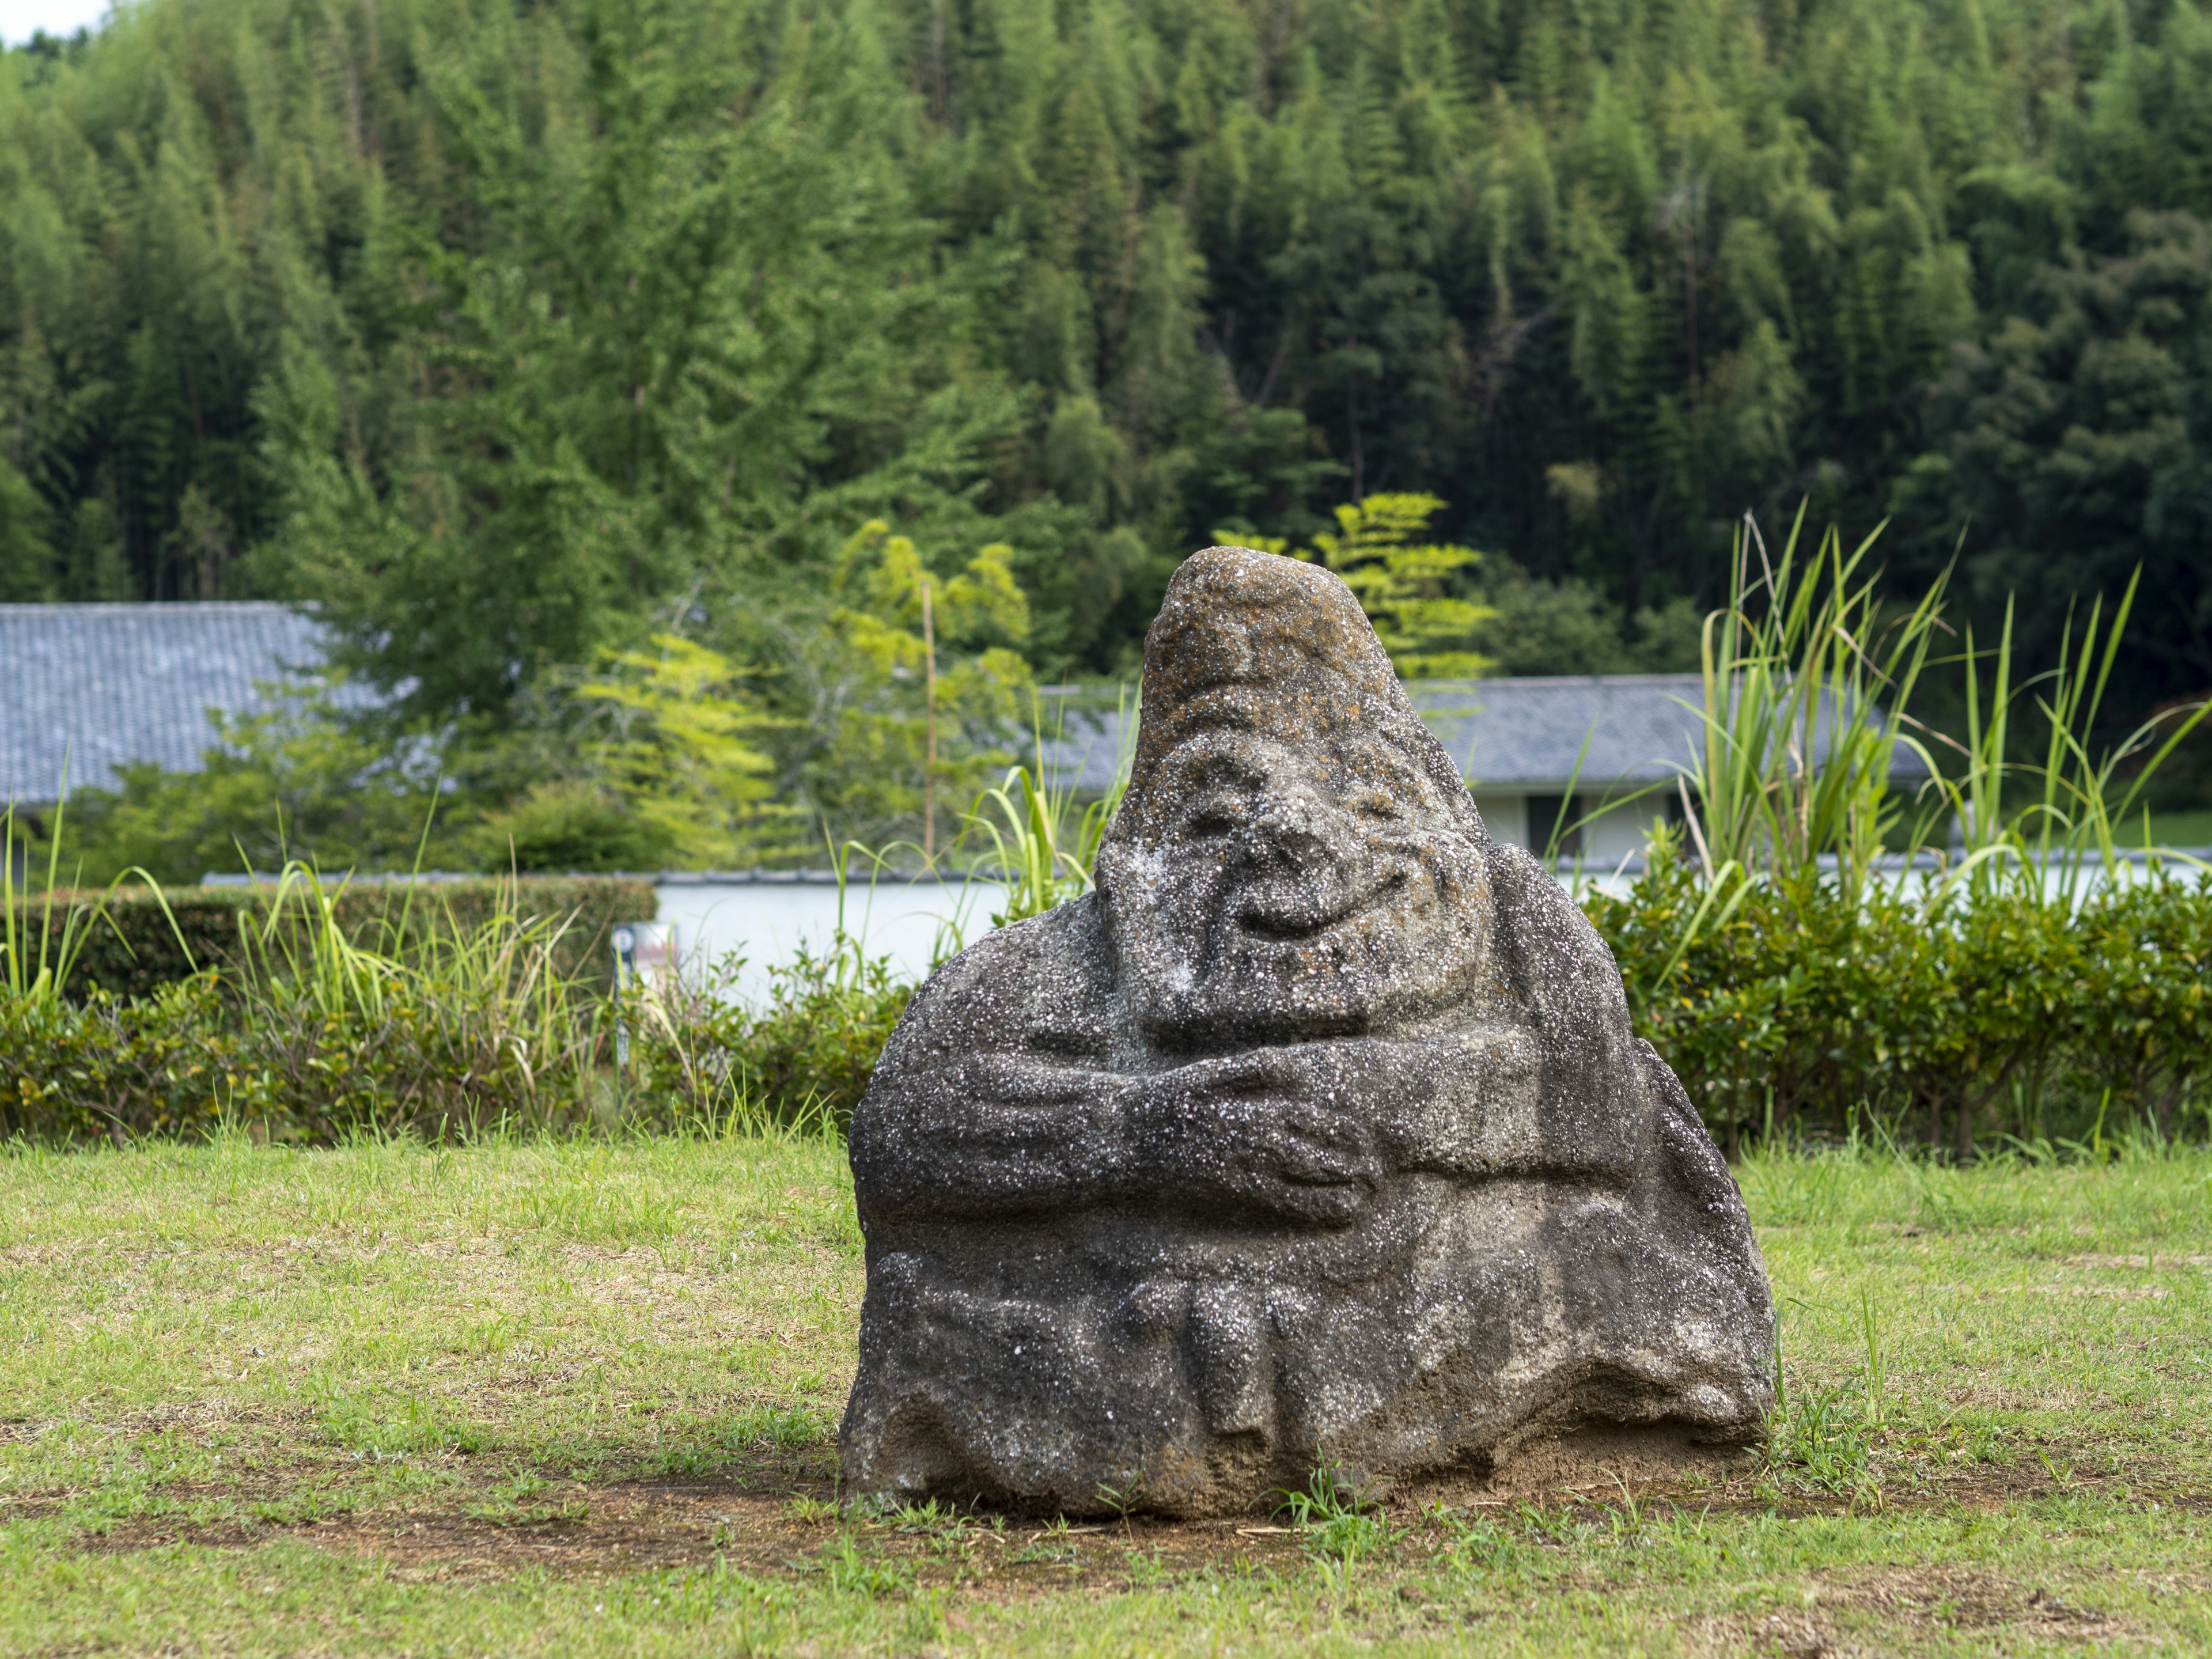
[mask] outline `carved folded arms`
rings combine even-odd
[[[979,1217],[1109,1203],[1225,1217],[1243,1213],[1325,1227],[1352,1224],[1390,1179],[1419,1173],[1468,1180],[1571,1174],[1625,1184],[1640,1133],[1630,1124],[1591,1135],[1587,1110],[1547,1113],[1545,1071],[1531,1034],[1511,1027],[1477,1027],[1433,1037],[1333,1039],[1272,1046],[1133,1073],[1016,1050],[888,1066],[853,1126],[853,1160],[865,1214]]]

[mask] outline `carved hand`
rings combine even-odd
[[[1203,1060],[1132,1083],[1122,1103],[1123,1130],[1132,1174],[1139,1186],[1226,1207],[1256,1209],[1322,1225],[1345,1225],[1356,1219],[1379,1185],[1384,1171],[1376,1127],[1349,1103],[1358,1097],[1341,1087],[1343,1058],[1324,1052],[1344,1045],[1306,1044],[1265,1048],[1241,1055]]]

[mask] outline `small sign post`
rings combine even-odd
[[[635,929],[626,925],[614,928],[611,937],[614,961],[612,1008],[614,1022],[617,1085],[618,1117],[626,1115],[627,1071],[629,1056],[629,1035],[623,1017],[623,997],[626,981],[635,976],[637,936]]]

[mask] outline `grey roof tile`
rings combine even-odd
[[[287,605],[255,602],[210,603],[0,605],[0,674],[9,688],[12,714],[0,724],[0,800],[40,802],[55,799],[66,761],[70,787],[112,787],[122,763],[151,761],[170,769],[196,770],[216,738],[208,710],[249,713],[274,706],[257,685],[319,667],[324,657],[320,625]]]

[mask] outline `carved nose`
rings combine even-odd
[[[1250,823],[1247,842],[1253,862],[1263,866],[1281,866],[1303,871],[1343,858],[1352,850],[1347,833],[1351,826],[1346,815],[1311,793],[1304,790],[1268,795],[1262,811]]]

